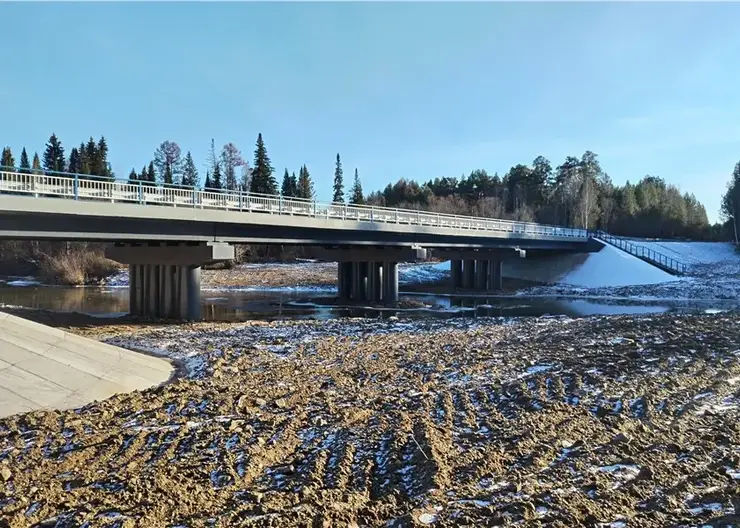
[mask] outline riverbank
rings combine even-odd
[[[75,411],[33,413],[0,420],[0,463],[6,483],[0,490],[0,515],[15,527],[56,517],[79,523],[107,518],[140,525],[189,524],[362,525],[428,525],[439,526],[532,523],[573,526],[621,525],[652,526],[738,522],[737,486],[740,473],[738,405],[740,401],[740,316],[733,314],[698,316],[491,319],[443,321],[365,320],[154,326],[91,326],[77,331],[112,343],[168,356],[184,363],[187,374],[167,386],[115,397]]]

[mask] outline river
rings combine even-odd
[[[408,317],[475,317],[486,316],[503,317],[561,315],[576,317],[592,315],[661,313],[666,312],[688,312],[705,313],[732,309],[735,305],[717,300],[697,302],[675,301],[631,301],[602,298],[526,297],[466,297],[426,294],[402,294],[402,299],[413,300],[425,305],[404,310],[335,305],[335,294],[331,289],[322,291],[278,290],[247,291],[243,290],[203,290],[202,295],[202,312],[204,320],[239,321],[254,319],[291,319],[353,317],[386,317],[402,315]],[[117,317],[126,314],[128,307],[128,290],[124,287],[56,287],[39,285],[29,281],[7,278],[0,285],[0,305],[6,305],[62,312],[76,312],[103,317]]]

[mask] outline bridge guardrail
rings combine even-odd
[[[482,231],[502,232],[535,236],[544,236],[583,240],[589,237],[587,230],[532,223],[374,206],[319,202],[315,200],[261,194],[242,191],[228,191],[169,185],[158,185],[152,182],[122,180],[96,176],[49,172],[42,174],[25,172],[0,170],[0,193],[63,198],[78,200],[90,200],[212,209],[336,219],[411,225]]]
[[[688,268],[686,264],[653,250],[641,245],[635,244],[623,238],[601,231],[596,231],[596,237],[637,257],[645,260],[674,274],[679,275],[685,274]]]

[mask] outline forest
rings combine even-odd
[[[740,163],[736,166],[722,201],[722,223],[710,226],[704,206],[692,194],[682,191],[659,176],[646,175],[632,183],[617,186],[601,166],[597,153],[586,151],[579,157],[569,156],[557,167],[542,156],[535,157],[531,164],[515,164],[503,176],[478,168],[459,177],[437,176],[425,181],[416,181],[402,177],[382,189],[364,194],[357,167],[350,185],[345,187],[341,154],[336,154],[331,201],[434,211],[444,213],[519,220],[606,231],[623,237],[678,238],[700,240],[737,240],[740,221],[733,212],[740,211]],[[126,178],[152,185],[181,185],[218,190],[224,189],[316,199],[312,176],[304,163],[297,172],[285,168],[280,185],[261,132],[256,139],[251,165],[233,142],[227,142],[218,152],[212,139],[205,167],[205,174],[201,174],[190,151],[184,153],[176,141],[164,141],[154,149],[152,157],[130,171]],[[52,133],[40,156],[36,150],[30,160],[24,145],[17,161],[10,146],[3,147],[0,163],[1,167],[31,173],[73,173],[85,177],[116,177],[108,158],[109,147],[104,135],[97,140],[92,137],[66,152],[60,139]],[[37,272],[52,267],[48,275],[59,274],[60,255],[84,254],[85,266],[105,269],[98,258],[90,258],[90,254],[100,255],[100,245],[4,241],[0,246],[0,273]],[[253,247],[241,252],[246,258],[285,257],[286,252]],[[83,268],[74,276],[87,276]]]

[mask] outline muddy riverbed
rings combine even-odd
[[[167,354],[180,365],[181,377],[162,387],[112,398],[75,411],[30,413],[0,420],[0,526],[126,526],[656,526],[738,526],[740,517],[740,314],[617,316],[613,317],[393,321],[342,320],[156,327],[96,326],[76,330],[115,344]]]

